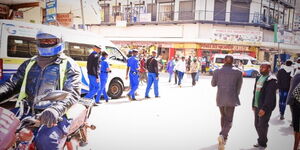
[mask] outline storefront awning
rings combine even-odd
[[[300,53],[300,45],[293,45],[281,43],[280,44],[272,42],[262,42],[261,48],[262,47],[277,49],[281,49],[285,52],[292,53]]]

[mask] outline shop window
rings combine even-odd
[[[21,37],[15,36],[9,36],[8,39],[7,55],[10,57],[16,57],[29,58],[35,55],[37,55],[38,51],[37,50],[36,43],[34,38]]]
[[[157,13],[157,5],[155,4],[148,4],[147,7],[147,13],[151,13],[151,21],[156,21]]]

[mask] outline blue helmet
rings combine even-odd
[[[36,36],[37,44],[37,46],[39,53],[40,56],[53,56],[59,54],[59,53],[63,52],[64,48],[64,44],[62,40],[61,35],[57,35],[50,33],[39,31]]]

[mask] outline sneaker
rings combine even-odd
[[[284,118],[285,120],[284,115],[280,115],[280,120],[284,120]]]
[[[225,146],[225,140],[223,136],[221,134],[218,138],[218,144],[219,142],[218,146],[218,150],[224,150],[225,149],[224,144]]]

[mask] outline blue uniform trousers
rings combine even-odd
[[[139,82],[139,78],[138,73],[136,73],[130,72],[129,75],[131,89],[128,94],[130,94],[128,95],[132,98],[135,98],[135,92],[138,88]]]
[[[283,115],[284,115],[286,107],[286,102],[288,94],[288,91],[283,90],[279,90],[279,98],[280,96],[279,102],[279,106],[280,114]]]
[[[106,90],[106,85],[108,78],[107,74],[106,72],[106,76],[103,72],[100,76],[100,87],[97,94],[96,101],[97,102],[99,102],[102,94],[103,94],[105,100],[108,100],[108,96]]]
[[[158,87],[158,79],[156,79],[156,73],[150,73],[149,71],[148,75],[148,79],[147,86],[146,90],[145,97],[149,97],[149,92],[152,85],[154,82],[154,93],[157,98],[159,96]]]
[[[93,99],[96,94],[98,92],[100,85],[100,81],[98,84],[96,80],[97,80],[96,76],[92,75],[88,75],[89,81],[90,81],[89,84],[89,93],[84,97],[86,98]]]

